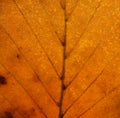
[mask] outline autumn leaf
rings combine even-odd
[[[118,0],[24,0],[0,0],[0,118],[120,118],[120,1]]]

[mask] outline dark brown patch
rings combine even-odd
[[[66,88],[66,87],[63,83],[63,87],[62,87],[64,91]]]
[[[32,115],[36,115],[36,111],[35,108],[31,108],[30,113],[30,117]]]
[[[15,56],[19,59],[20,59],[20,55],[18,54]]]
[[[4,76],[0,75],[0,84],[4,85],[7,84],[6,79]]]
[[[65,46],[65,42],[63,40],[62,45]]]
[[[35,109],[33,108],[31,108],[31,113],[34,113],[35,111]]]
[[[6,118],[13,118],[13,114],[12,116],[11,112],[5,112]]]

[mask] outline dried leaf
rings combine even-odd
[[[120,118],[120,79],[120,72],[120,0],[25,0],[0,0],[0,105],[0,118],[97,118]]]

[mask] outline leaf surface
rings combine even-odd
[[[97,118],[120,118],[120,86],[120,33],[120,0],[25,0],[0,0],[0,105],[0,118]]]

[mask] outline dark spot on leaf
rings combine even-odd
[[[19,59],[20,59],[20,55],[18,54],[15,56]]]
[[[31,112],[35,112],[35,109],[34,108],[30,109],[33,111]]]
[[[65,21],[66,22],[68,22],[68,18],[66,16]]]
[[[13,114],[12,116],[11,112],[5,112],[6,118],[13,118]]]
[[[63,91],[64,89],[65,91],[66,87],[63,83]]]
[[[65,46],[65,42],[62,42],[62,45]]]
[[[0,76],[0,84],[4,84],[3,85],[7,84],[5,77],[4,78],[1,74]]]

